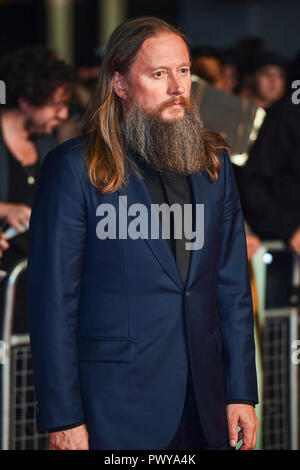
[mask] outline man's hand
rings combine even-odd
[[[289,243],[293,250],[299,255],[300,255],[300,226],[294,233],[291,238],[290,237]]]
[[[29,227],[29,222],[31,213],[31,209],[28,205],[24,204],[20,204],[8,203],[0,202],[0,218],[5,219],[6,223],[14,228],[20,233],[24,232],[23,225],[27,230]]]
[[[248,261],[250,261],[257,250],[261,244],[261,243],[260,239],[256,236],[251,234],[247,234],[246,236],[247,250]]]
[[[89,438],[87,429],[85,424],[84,424],[74,428],[64,431],[54,432],[50,434],[50,446],[51,450],[89,450]]]
[[[6,238],[4,233],[1,233],[0,236],[0,259],[3,255],[3,252],[9,248],[9,244]]]
[[[250,405],[244,404],[230,404],[226,406],[228,428],[230,444],[233,448],[237,445],[238,441],[238,426],[242,427],[241,428],[241,439],[243,439],[243,444],[240,450],[250,450],[255,449],[258,426],[259,425],[258,420],[256,416],[254,407]]]

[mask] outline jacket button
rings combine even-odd
[[[190,292],[188,291],[185,292],[186,297],[189,297],[190,296]]]
[[[38,400],[36,400],[35,399],[34,404],[37,414],[39,411],[39,404]]]

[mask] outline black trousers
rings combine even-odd
[[[197,408],[191,372],[189,367],[188,373],[186,394],[184,407],[180,422],[176,432],[172,440],[166,449],[167,450],[235,450],[229,444],[229,442],[224,443],[223,447],[213,448],[208,446],[206,442],[205,437],[203,434]]]

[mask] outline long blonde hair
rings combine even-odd
[[[83,118],[83,133],[88,139],[85,155],[89,178],[93,185],[103,193],[112,193],[127,183],[129,167],[137,174],[138,173],[127,154],[120,130],[122,117],[122,104],[120,99],[114,91],[113,76],[115,72],[125,75],[128,71],[144,41],[149,38],[157,36],[163,32],[171,32],[179,36],[187,43],[185,35],[178,29],[160,19],[153,17],[143,17],[125,21],[114,30],[106,47],[106,51],[94,96]],[[216,181],[220,168],[220,163],[216,153],[219,149],[226,147],[224,139],[218,134],[202,129],[206,164],[205,169],[210,176],[212,182]]]

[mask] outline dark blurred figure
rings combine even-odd
[[[100,70],[104,55],[105,47],[100,46],[95,48],[91,48],[87,50],[83,50],[76,58],[75,67],[78,81],[87,88],[93,93],[95,89]]]
[[[0,77],[6,84],[6,105],[1,106],[0,121],[0,222],[3,229],[10,226],[14,227],[20,234],[10,240],[10,248],[4,252],[1,268],[7,271],[11,270],[19,260],[27,257],[28,245],[28,232],[22,233],[23,229],[28,229],[31,209],[39,176],[40,166],[46,154],[58,144],[57,136],[53,133],[68,117],[68,107],[72,93],[74,78],[74,72],[72,68],[50,51],[39,46],[25,48],[5,57],[0,60]],[[16,330],[27,330],[25,314],[24,310],[26,305],[25,290],[19,289],[16,308],[17,316]],[[0,285],[0,299],[3,304],[4,281]]]
[[[77,80],[74,92],[75,92],[75,98],[78,104],[81,108],[83,114],[89,103],[95,90],[101,67],[99,63],[97,66],[82,65],[76,69]]]
[[[8,37],[4,35],[0,35],[0,57],[1,59],[4,55],[5,56],[13,54],[24,47],[24,43],[23,43],[16,39]]]
[[[238,62],[242,63],[247,61],[256,55],[264,52],[268,49],[265,41],[263,38],[255,36],[247,36],[242,38],[236,43],[235,48],[235,52]]]
[[[213,47],[208,45],[204,45],[193,48],[191,52],[192,58],[192,73],[202,78],[212,85],[220,89],[222,85],[222,65],[218,51]]]
[[[263,239],[279,239],[288,243],[300,255],[300,131],[300,105],[293,104],[290,95],[283,98],[271,107],[268,112],[257,139],[250,151],[249,158],[243,170],[243,181],[240,187],[245,218],[255,233]]]
[[[288,67],[287,86],[288,94],[292,88],[292,83],[296,80],[300,80],[300,49],[299,49],[294,58],[290,63]]]
[[[76,71],[78,80],[80,84],[85,86],[90,92],[91,94],[94,92],[97,82],[98,77],[100,73],[100,64],[92,66],[84,65],[83,65],[77,68]]]
[[[240,64],[241,84],[239,91],[239,95],[256,104],[266,109],[284,96],[286,88],[286,61],[279,55],[271,51],[267,51],[248,58],[244,62]]]
[[[98,48],[94,53],[90,53],[85,59],[77,63],[76,68],[76,81],[74,86],[74,90],[72,102],[70,106],[70,117],[60,127],[58,133],[59,141],[63,142],[71,138],[78,137],[81,133],[81,120],[91,99],[96,88],[97,81],[100,73],[102,58],[101,48]]]
[[[221,74],[222,78],[221,82],[221,86],[220,88],[229,93],[234,93],[238,85],[238,73],[237,58],[234,50],[226,50],[221,53],[221,61],[222,67]]]

